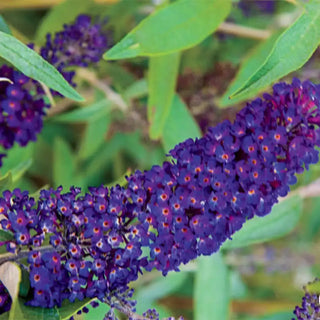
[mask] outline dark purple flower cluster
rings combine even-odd
[[[74,23],[69,25],[64,25],[64,30],[55,34],[53,38],[51,34],[47,34],[47,37],[45,46],[41,48],[40,53],[43,58],[55,66],[63,75],[70,84],[76,72],[65,69],[73,66],[86,67],[90,64],[99,62],[103,54],[106,50],[108,46],[107,38],[104,34],[103,29],[104,22],[93,23],[91,17],[87,15],[79,15]]]
[[[0,68],[0,77],[6,78],[6,81],[0,81],[0,147],[7,149],[11,148],[15,141],[23,147],[30,141],[35,141],[37,135],[42,129],[45,112],[45,108],[51,107],[45,100],[45,93],[39,83],[32,80],[20,72],[8,66],[4,65]],[[101,23],[94,24],[89,16],[84,15],[80,15],[74,24],[64,25],[64,31],[56,33],[54,39],[48,33],[46,45],[40,49],[42,57],[52,64],[63,74],[67,81],[75,85],[72,81],[74,75],[74,71],[66,70],[67,67],[78,66],[85,67],[92,63],[98,62],[101,58],[103,53],[107,48],[107,38],[103,32]],[[0,152],[0,168],[2,164],[2,158],[6,155]]]
[[[159,318],[159,313],[155,310],[157,309],[148,309],[147,311],[143,313],[143,316],[151,320],[152,319],[158,320]]]
[[[43,95],[36,92],[36,90],[29,90],[33,87],[31,79],[19,72],[14,70],[10,67],[3,65],[0,69],[0,76],[12,81],[0,81],[0,106],[1,110],[0,117],[0,146],[6,149],[11,148],[15,142],[24,147],[29,141],[35,141],[37,133],[41,131],[43,122],[42,118],[45,114],[45,108],[50,106],[44,102]],[[0,158],[4,157],[0,154]]]
[[[276,8],[276,1],[274,0],[241,0],[238,2],[238,6],[242,11],[245,16],[247,16],[251,15],[255,12],[260,12],[266,14],[273,14]]]
[[[308,292],[307,286],[303,289],[305,290],[305,294],[302,299],[301,307],[297,305],[294,311],[295,317],[296,318],[292,318],[292,320],[316,320],[320,319],[320,297],[319,293],[314,293]],[[313,284],[318,283],[319,285],[319,279],[316,279],[313,283]]]
[[[12,303],[12,299],[8,291],[4,285],[3,284],[1,280],[0,281],[0,314],[1,314],[10,310]]]
[[[200,255],[209,255],[218,250],[222,243],[241,227],[247,219],[268,214],[280,195],[285,196],[289,190],[289,185],[296,182],[295,174],[300,173],[311,164],[318,162],[318,152],[314,147],[320,145],[320,86],[295,79],[292,84],[280,83],[273,87],[273,95],[265,94],[263,99],[255,99],[239,112],[233,125],[228,120],[211,129],[202,139],[190,139],[176,146],[170,153],[172,160],[143,173],[139,171],[127,178],[128,184],[126,188],[117,185],[109,190],[105,187],[91,188],[89,193],[81,196],[79,188],[71,188],[69,193],[62,193],[62,187],[55,190],[42,190],[37,202],[26,193],[18,190],[4,192],[0,201],[1,227],[13,233],[15,240],[5,242],[8,251],[18,253],[26,248],[31,250],[28,257],[31,286],[34,291],[33,299],[29,303],[34,306],[49,306],[60,305],[63,298],[71,300],[96,297],[102,300],[115,290],[126,291],[128,283],[137,279],[139,271],[156,268],[165,274]],[[46,237],[49,246],[41,247]]]

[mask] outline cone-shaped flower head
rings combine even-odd
[[[34,297],[30,304],[45,306],[60,305],[63,298],[67,298],[72,301],[86,297],[97,297],[101,299],[114,290],[126,289],[129,282],[137,279],[139,270],[156,268],[165,274],[200,255],[208,255],[218,250],[222,243],[241,227],[248,218],[267,215],[280,196],[285,196],[289,190],[289,185],[296,182],[295,174],[300,173],[311,164],[318,162],[318,153],[314,148],[320,144],[319,132],[320,114],[320,87],[309,82],[301,83],[296,78],[292,84],[280,83],[273,87],[273,95],[265,94],[263,99],[255,99],[239,112],[232,125],[228,120],[213,128],[202,138],[194,141],[190,139],[176,146],[170,153],[172,160],[143,173],[138,171],[129,177],[127,187],[115,186],[109,190],[105,187],[89,188],[90,192],[82,196],[78,188],[71,188],[69,193],[62,194],[62,189],[42,191],[38,202],[19,190],[5,192],[0,200],[1,227],[13,233],[16,240],[5,242],[8,250],[13,251],[32,246],[28,261],[30,265],[31,285],[34,289]],[[39,248],[45,237],[49,237],[51,246],[45,252]]]

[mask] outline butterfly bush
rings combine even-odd
[[[10,252],[15,253],[14,260],[27,255],[33,297],[27,303],[32,306],[52,307],[59,306],[65,298],[72,302],[76,299],[95,298],[105,301],[115,294],[119,297],[128,293],[128,284],[138,278],[139,273],[157,268],[165,275],[172,270],[178,271],[180,266],[201,255],[209,255],[217,251],[225,240],[231,237],[250,218],[267,215],[280,196],[284,197],[296,180],[295,174],[300,173],[311,164],[318,162],[318,151],[314,148],[320,145],[319,125],[320,121],[320,86],[307,81],[302,83],[296,78],[291,84],[279,83],[273,87],[273,94],[266,94],[250,103],[238,113],[234,122],[225,121],[210,129],[204,137],[195,140],[189,139],[179,144],[169,152],[171,160],[144,172],[137,171],[127,178],[127,187],[117,185],[109,189],[103,186],[90,188],[88,193],[82,194],[79,188],[71,187],[69,192],[63,193],[62,188],[42,190],[38,201],[29,196],[27,191],[15,190],[5,191],[0,199],[1,227],[12,234],[12,239],[1,243]],[[49,241],[49,245],[44,245],[45,238]]]
[[[31,141],[35,141],[38,133],[41,132],[43,125],[43,119],[46,113],[45,110],[50,107],[43,89],[39,83],[24,75],[19,71],[15,70],[7,65],[3,65],[0,69],[0,77],[6,78],[6,81],[0,81],[0,145],[5,149],[10,149],[16,141],[21,146],[25,146]],[[75,72],[68,68],[77,66],[86,67],[90,64],[96,63],[101,59],[103,52],[107,49],[108,43],[107,38],[103,31],[104,22],[100,22],[94,23],[90,17],[86,15],[80,15],[73,24],[65,25],[63,31],[57,33],[53,36],[48,33],[45,45],[39,49],[42,57],[57,68],[69,83],[76,86],[73,80]],[[6,155],[0,152],[0,167],[2,164],[1,160]],[[56,96],[57,92],[51,92]]]

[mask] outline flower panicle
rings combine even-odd
[[[217,251],[225,240],[231,237],[250,218],[267,215],[280,196],[285,196],[296,181],[295,173],[300,173],[311,164],[318,162],[318,152],[314,147],[320,145],[320,86],[307,81],[302,83],[295,78],[291,84],[280,83],[273,86],[273,92],[251,102],[238,113],[233,124],[226,120],[212,129],[202,138],[194,140],[190,139],[177,145],[170,153],[172,160],[145,172],[137,171],[127,179],[127,187],[117,185],[109,189],[103,186],[89,188],[89,193],[81,194],[80,188],[72,187],[68,193],[63,193],[61,188],[41,191],[38,201],[17,189],[12,192],[6,191],[0,199],[1,227],[14,235],[15,239],[3,243],[9,252],[19,252],[25,248],[32,248],[28,257],[31,285],[34,295],[29,305],[50,307],[61,304],[63,299],[70,299],[97,298],[101,300],[117,290],[126,297],[127,285],[136,279],[143,270],[159,269],[165,275],[171,270],[179,271],[179,266],[201,255],[209,255]],[[46,236],[50,241],[50,246],[43,251],[41,247]]]

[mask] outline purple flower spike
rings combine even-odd
[[[239,112],[233,124],[226,121],[213,128],[202,138],[194,141],[190,139],[177,145],[170,153],[172,160],[143,173],[139,171],[127,178],[128,183],[126,188],[117,185],[109,190],[105,187],[89,188],[89,193],[81,196],[79,188],[71,187],[70,192],[62,193],[62,188],[41,191],[38,202],[20,190],[6,191],[0,199],[1,225],[4,229],[13,233],[16,239],[3,242],[11,252],[19,252],[34,247],[35,239],[41,244],[46,235],[51,244],[44,250],[37,247],[30,251],[28,259],[33,295],[30,305],[48,307],[61,304],[63,299],[97,298],[103,301],[116,292],[121,296],[127,291],[127,284],[135,280],[144,269],[149,271],[155,268],[166,274],[171,270],[179,271],[179,266],[201,255],[209,255],[217,251],[225,240],[231,237],[250,218],[267,215],[280,196],[285,196],[290,189],[289,185],[296,182],[295,174],[300,173],[311,164],[318,161],[318,152],[314,148],[320,145],[320,86],[295,79],[292,84],[280,83],[273,86],[273,95],[265,94],[263,99],[256,99]]]

